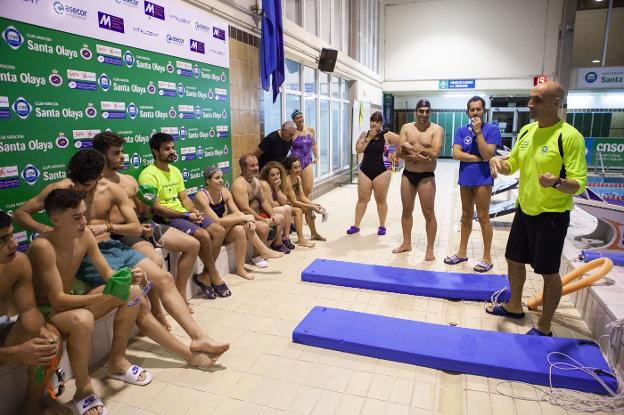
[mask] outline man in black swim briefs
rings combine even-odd
[[[427,99],[420,99],[416,105],[415,122],[404,124],[401,129],[397,151],[398,155],[406,161],[401,184],[402,215],[401,220],[403,235],[403,241],[401,245],[393,250],[393,254],[411,250],[411,233],[413,222],[413,213],[415,197],[418,194],[422,210],[426,223],[427,245],[425,257],[425,261],[433,261],[435,257],[433,247],[437,230],[437,223],[434,210],[435,194],[436,190],[434,173],[437,163],[437,159],[443,144],[444,130],[438,125],[430,122],[431,105]]]

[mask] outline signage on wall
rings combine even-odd
[[[624,88],[624,66],[619,67],[602,67],[580,68],[579,67],[577,81],[577,88],[605,89],[614,88]]]
[[[438,80],[438,89],[475,89],[475,80],[474,79],[470,80]]]
[[[14,1],[10,7],[0,9],[0,209],[11,212],[51,182],[64,178],[67,162],[77,150],[91,147],[94,134],[109,130],[126,138],[124,172],[135,176],[154,159],[147,143],[153,132],[165,132],[173,136],[180,159],[174,164],[182,171],[186,171],[185,183],[189,193],[194,193],[203,185],[202,172],[206,165],[231,165],[230,83],[227,24],[200,10],[168,0],[142,1],[39,0],[38,2]],[[229,167],[225,172],[227,181],[232,181]]]
[[[535,76],[533,79],[533,85],[536,86],[547,82],[548,80],[548,78],[544,75],[538,75],[540,76]]]
[[[383,110],[384,126],[394,131],[394,96],[389,93],[383,93]]]

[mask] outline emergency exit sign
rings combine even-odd
[[[534,86],[536,86],[547,82],[548,80],[548,78],[544,75],[534,76]]]

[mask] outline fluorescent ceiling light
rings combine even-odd
[[[600,63],[600,60],[599,59],[596,59],[592,60],[592,63]]]

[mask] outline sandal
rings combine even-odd
[[[218,296],[222,298],[231,296],[232,294],[229,288],[226,284],[225,282],[219,285],[214,285],[213,283],[212,287]]]
[[[377,234],[381,236],[386,235],[386,228],[382,226],[378,227],[378,231]]]
[[[480,261],[474,266],[473,270],[476,272],[483,273],[487,272],[493,268],[493,264],[488,264],[488,263],[484,261]]]
[[[489,314],[516,319],[522,319],[526,316],[524,312],[520,313],[514,313],[510,312],[505,309],[503,304],[497,304],[499,305],[495,305],[490,309],[486,309],[486,312]]]
[[[107,409],[104,405],[100,398],[96,394],[92,394],[79,401],[72,400],[72,404],[73,404],[76,410],[79,415],[83,415],[84,414],[91,409],[100,406],[102,407],[102,413],[99,415],[108,415],[109,413]]]
[[[359,232],[360,230],[360,228],[355,226],[351,226],[346,232],[347,234],[351,235]]]
[[[467,257],[463,258],[456,256],[458,255],[453,255],[451,256],[447,256],[443,261],[445,264],[450,265],[456,265],[463,262],[467,261],[468,259]]]
[[[526,335],[538,336],[542,336],[551,337],[553,336],[552,332],[545,334],[535,328],[533,328],[527,332]]]
[[[272,244],[270,248],[276,251],[281,252],[285,254],[289,254],[290,253],[290,249],[283,244],[277,245]]]
[[[283,239],[283,243],[288,249],[293,250],[295,249],[295,245],[288,239]]]
[[[203,295],[208,299],[216,299],[217,295],[214,290],[212,286],[213,285],[207,285],[202,282],[197,278],[197,274],[195,274],[192,278],[193,282],[199,287]]]

